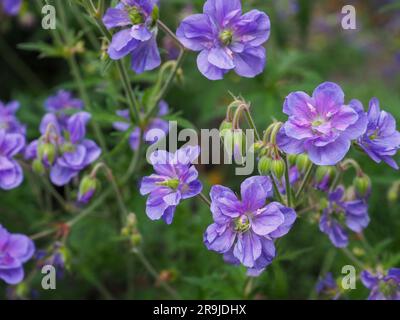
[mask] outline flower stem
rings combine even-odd
[[[290,172],[289,162],[287,156],[284,156],[285,164],[286,164],[285,176],[285,182],[287,199],[287,203],[288,207],[292,207],[292,192],[290,182],[289,170]]]
[[[271,174],[269,175],[273,186],[274,192],[280,203],[284,203],[283,198],[280,192],[278,187],[277,186],[274,176]]]
[[[250,126],[254,131],[257,139],[259,142],[261,139],[261,138],[259,134],[253,118],[251,114],[249,109],[250,109],[248,105],[247,104],[245,109],[244,109],[247,120]]]
[[[177,37],[174,32],[171,31],[168,26],[167,26],[160,20],[158,20],[157,23],[160,28],[161,29],[174,40],[175,43],[180,47],[181,51],[185,51],[186,49],[184,46]]]
[[[360,268],[362,269],[366,269],[366,266],[356,257],[354,255],[348,248],[343,248],[341,249],[344,254],[355,264]]]
[[[295,196],[295,198],[296,202],[299,198],[301,194],[305,188],[311,177],[311,174],[314,168],[314,164],[310,164],[308,169],[300,186],[300,187]]]
[[[202,192],[197,196],[199,196],[201,200],[203,200],[210,208],[211,204],[211,203],[207,196]]]

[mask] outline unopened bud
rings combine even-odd
[[[289,156],[288,154],[288,161],[290,165],[290,166],[294,166],[296,163],[298,155],[294,154],[290,154]]]
[[[39,159],[35,159],[32,164],[32,168],[33,172],[34,172],[39,175],[43,175],[45,172],[45,168],[41,160]]]
[[[301,154],[297,156],[296,165],[297,167],[300,172],[304,172],[309,166],[311,162],[310,161],[309,157],[305,154]]]
[[[253,151],[254,153],[258,153],[260,152],[264,145],[265,144],[261,141],[258,141],[254,143],[253,146]]]
[[[317,183],[321,183],[326,177],[330,177],[333,175],[334,171],[334,167],[330,166],[319,166],[316,171],[315,176],[315,180]]]
[[[93,196],[96,191],[98,183],[96,179],[90,176],[85,176],[81,181],[79,188],[78,199],[79,203],[88,203]]]
[[[139,247],[142,242],[142,237],[139,233],[135,233],[131,236],[130,240],[133,247]]]
[[[367,175],[363,174],[363,175],[355,177],[354,181],[353,182],[356,192],[362,197],[365,197],[368,193],[369,192],[371,187],[371,183],[370,179]]]
[[[283,177],[285,170],[285,161],[281,159],[274,159],[276,160],[272,160],[271,166],[271,170],[274,175],[277,179],[281,179]]]
[[[220,131],[221,136],[223,136],[223,131],[226,130],[232,130],[233,124],[232,126],[232,122],[229,122],[229,121],[225,119],[221,124],[219,129]]]
[[[54,162],[56,154],[56,149],[54,145],[50,143],[40,143],[38,149],[39,158],[45,161],[49,164],[52,165]]]
[[[259,161],[258,164],[258,171],[260,175],[264,175],[265,176],[270,174],[272,163],[272,159],[266,156],[262,156]]]

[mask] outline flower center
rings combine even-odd
[[[389,281],[381,281],[379,284],[379,290],[385,297],[389,297],[393,296],[396,292],[398,288],[398,286],[395,280],[391,279],[387,280]]]
[[[317,117],[319,118],[317,118],[312,122],[312,126],[315,127],[317,127],[324,124],[325,123],[324,119]]]
[[[220,31],[219,37],[220,41],[226,46],[230,45],[232,43],[233,39],[233,31],[229,29],[226,29],[221,32]]]
[[[235,231],[243,233],[250,229],[250,220],[248,216],[244,215],[241,216],[235,219]]]
[[[378,136],[378,130],[375,130],[369,137],[370,140],[375,140]]]
[[[133,7],[128,7],[128,9],[127,9],[129,17],[133,25],[135,25],[142,24],[144,21],[144,17],[141,12],[139,8],[135,6],[131,6]]]
[[[164,182],[159,182],[158,185],[168,187],[172,189],[177,189],[180,183],[179,179],[175,178],[176,179],[171,179],[163,181]]]

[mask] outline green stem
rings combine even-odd
[[[174,32],[173,32],[160,20],[158,20],[157,23],[160,28],[161,29],[172,38],[181,49],[183,51],[187,50],[177,37]]]
[[[354,255],[348,248],[343,248],[341,249],[344,254],[355,264],[360,268],[362,269],[366,269],[366,266],[356,257]]]
[[[289,162],[286,155],[285,157],[284,155],[285,165],[286,163],[285,174],[285,182],[287,199],[287,203],[288,207],[292,207],[292,192],[290,182],[290,178],[289,173],[290,169]]]
[[[272,182],[273,187],[274,191],[275,194],[278,199],[278,200],[280,203],[284,203],[283,198],[280,192],[279,193],[279,188],[277,186],[274,176],[271,174],[269,175]]]
[[[202,191],[198,196],[199,196],[202,201],[203,199],[203,203],[204,201],[207,205],[208,206],[210,207],[211,206],[211,202],[210,201],[207,197]]]
[[[259,142],[261,139],[261,137],[258,131],[253,118],[251,115],[248,104],[247,106],[246,104],[246,108],[244,109],[247,120],[250,126],[254,131],[257,139]]]
[[[295,196],[295,198],[296,202],[299,198],[301,194],[305,188],[311,177],[311,174],[314,168],[314,164],[310,164],[308,169],[300,186],[300,187]]]
[[[155,269],[149,261],[140,250],[133,250],[132,252],[137,256],[143,265],[149,273],[156,281],[159,281],[160,285],[175,299],[181,299],[178,293],[170,286],[164,281],[160,281],[158,272]]]

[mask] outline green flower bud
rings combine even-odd
[[[246,141],[246,137],[242,130],[239,129],[235,130],[228,130],[226,129],[221,132],[224,144],[224,147],[229,156],[234,157],[235,161],[238,163],[242,163],[243,159],[243,155],[245,154]]]
[[[262,149],[264,145],[265,144],[261,141],[258,141],[253,144],[253,149],[254,153],[259,153]]]
[[[130,240],[133,247],[139,247],[142,242],[142,237],[139,233],[135,233],[131,236]]]
[[[297,160],[298,155],[293,154],[289,154],[291,155],[288,155],[288,161],[290,165],[291,166],[295,165]]]
[[[297,156],[296,165],[297,167],[300,172],[304,172],[309,166],[311,162],[310,161],[309,157],[305,154],[301,154]]]
[[[40,143],[38,149],[39,158],[44,160],[48,162],[51,166],[53,164],[55,159],[56,153],[56,149],[54,145],[50,143]]]
[[[316,171],[315,175],[315,179],[317,183],[319,183],[327,176],[332,176],[334,172],[334,167],[330,166],[319,166]]]
[[[43,175],[45,172],[45,168],[41,160],[39,159],[35,159],[32,164],[32,168],[33,172],[34,172],[39,175]]]
[[[274,175],[277,179],[281,179],[283,177],[285,170],[285,161],[282,159],[278,159],[280,160],[272,160],[271,166],[271,170]]]
[[[220,131],[221,136],[223,136],[224,129],[225,130],[232,130],[233,124],[232,126],[232,122],[229,122],[229,121],[225,119],[221,124],[219,129]]]
[[[391,203],[393,203],[397,201],[398,199],[399,189],[397,185],[393,185],[389,190],[387,196],[388,201]]]
[[[97,179],[90,176],[86,176],[81,180],[79,188],[78,201],[81,202],[86,203],[90,201],[96,191],[97,187],[98,187],[98,183]]]
[[[270,174],[272,163],[272,159],[266,156],[262,156],[264,157],[261,157],[258,163],[258,170],[260,175],[264,175],[265,176]]]
[[[364,175],[355,177],[353,182],[355,189],[358,194],[363,197],[366,196],[369,191],[371,187],[371,183],[370,179],[367,175],[363,174]]]

